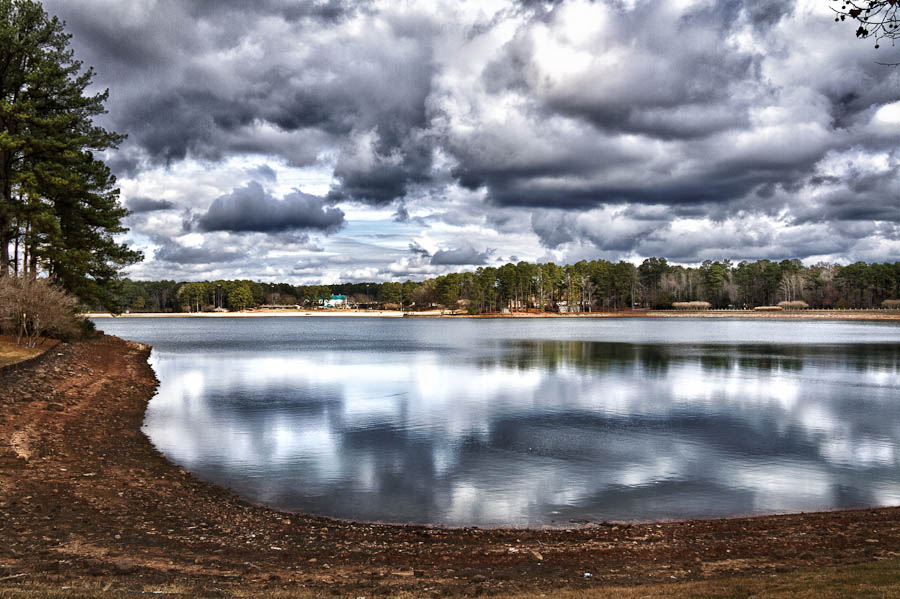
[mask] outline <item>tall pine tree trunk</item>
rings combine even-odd
[[[12,194],[11,183],[9,176],[8,161],[8,156],[5,151],[0,154],[0,168],[4,169],[2,186],[2,197],[0,197],[0,277],[4,277],[8,275],[9,269],[9,247],[11,227],[11,198]]]
[[[8,275],[10,259],[9,258],[9,221],[5,207],[0,207],[0,277],[4,277]]]
[[[20,236],[18,232],[18,222],[14,231],[14,247],[13,270],[13,276],[17,277],[19,270],[19,256],[20,240]]]

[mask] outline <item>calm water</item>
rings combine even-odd
[[[650,320],[445,320],[340,318],[99,319],[98,326],[108,333],[154,345],[151,362],[162,384],[147,410],[144,431],[167,457],[208,480],[232,488],[250,500],[288,509],[354,519],[470,525],[537,525],[613,519],[640,520],[750,514],[900,504],[900,325],[873,323],[788,321]]]

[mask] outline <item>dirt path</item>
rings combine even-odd
[[[199,585],[206,589],[327,587],[336,594],[373,596],[413,588],[424,596],[490,594],[614,583],[625,584],[783,571],[795,568],[872,560],[900,556],[900,508],[801,515],[639,525],[601,523],[570,530],[520,530],[442,529],[353,523],[282,513],[246,503],[225,490],[201,482],[161,457],[140,431],[144,409],[157,383],[146,361],[149,348],[108,337],[62,346],[38,365],[0,378],[0,577],[27,574],[17,580],[74,583],[114,576],[139,584]]]

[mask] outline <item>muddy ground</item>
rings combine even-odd
[[[193,585],[213,593],[243,588],[326,588],[336,595],[369,596],[414,589],[423,596],[480,595],[605,584],[628,584],[788,571],[792,569],[884,559],[900,555],[900,509],[892,508],[795,515],[651,524],[589,523],[570,530],[514,530],[450,529],[343,522],[276,511],[247,503],[226,490],[205,483],[166,461],[140,431],[145,407],[158,383],[146,360],[150,348],[108,337],[57,346],[37,365],[0,375],[0,582],[80,584],[111,576],[143,584]]]

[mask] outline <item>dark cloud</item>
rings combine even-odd
[[[727,32],[748,21],[757,32],[767,30],[776,25],[783,19],[793,14],[795,10],[795,2],[782,0],[757,0],[751,3],[740,0],[719,0],[715,2],[700,6],[689,11],[682,19],[686,22],[694,22],[707,27],[714,27]]]
[[[736,95],[735,86],[746,86],[754,77],[757,59],[748,53],[719,51],[725,35],[698,35],[698,29],[710,30],[709,21],[687,20],[679,24],[661,23],[668,8],[664,3],[645,4],[641,11],[616,13],[616,31],[601,34],[595,44],[616,51],[617,42],[634,44],[642,50],[631,53],[627,65],[612,65],[555,84],[548,84],[546,70],[538,64],[540,56],[532,30],[526,27],[506,48],[504,53],[484,71],[485,85],[495,94],[511,88],[540,100],[540,110],[577,117],[604,131],[637,133],[663,139],[688,139],[705,137],[714,133],[747,125],[750,104],[745,92]],[[690,44],[671,44],[672,36],[696,40]],[[616,40],[617,36],[631,36],[630,40]],[[667,27],[667,31],[662,35],[659,27]],[[735,96],[735,101],[724,101]]]
[[[324,153],[337,152],[334,195],[342,199],[383,204],[405,195],[409,182],[429,180],[431,144],[420,139],[428,121],[426,104],[434,71],[431,46],[435,25],[424,15],[395,16],[371,14],[366,1],[290,2],[178,2],[166,0],[145,7],[109,12],[106,7],[83,0],[49,3],[49,8],[65,17],[80,55],[98,67],[98,83],[116,89],[109,102],[111,126],[130,135],[125,150],[138,148],[147,153],[149,164],[168,164],[191,157],[215,161],[237,154],[274,155],[295,166],[314,165]],[[357,154],[354,139],[371,138],[371,160]],[[339,30],[347,19],[355,16],[364,21],[351,37]]]
[[[894,168],[876,172],[866,172],[853,168],[840,180],[831,179],[830,187],[815,195],[811,202],[793,211],[795,223],[874,221],[896,224],[900,223],[900,169],[899,162]]]
[[[392,216],[392,220],[402,223],[407,222],[411,219],[405,205],[403,204],[399,204],[395,212]]]
[[[407,140],[392,136],[385,140],[379,137],[377,141],[360,148],[355,152],[345,151],[335,167],[334,176],[338,183],[328,196],[334,201],[353,200],[375,204],[386,204],[406,196],[410,185],[426,183],[431,178],[432,154],[433,150],[431,141],[419,138],[414,131],[410,131]]]
[[[345,256],[323,256],[319,257],[308,257],[297,261],[292,268],[292,273],[297,274],[306,275],[310,274],[314,275],[319,274],[326,270],[330,265],[341,265],[349,263],[351,259]]]
[[[177,206],[172,202],[168,200],[158,200],[147,197],[139,196],[130,198],[125,205],[132,213],[142,213],[174,209]]]
[[[626,214],[594,213],[583,214],[559,211],[538,211],[533,214],[532,227],[544,247],[554,249],[573,241],[589,241],[597,250],[626,254],[644,245],[650,240],[664,234],[669,229],[669,220],[659,217],[655,219],[648,215],[641,218],[634,218]]]
[[[625,257],[667,246],[687,262],[715,251],[775,252],[828,254],[826,244],[806,242],[796,230],[832,235],[834,252],[852,252],[890,237],[898,220],[898,132],[895,121],[874,118],[880,109],[897,101],[900,71],[875,64],[885,58],[858,40],[823,7],[782,0],[719,0],[692,3],[608,0],[514,0],[477,10],[438,1],[400,5],[359,0],[290,0],[115,3],[86,0],[44,0],[47,10],[66,19],[78,58],[97,68],[97,88],[110,87],[109,111],[99,122],[129,136],[123,147],[105,158],[120,178],[161,177],[184,164],[233,170],[233,181],[187,186],[181,195],[167,192],[185,211],[185,229],[167,234],[223,231],[278,233],[337,230],[346,220],[337,203],[396,207],[386,226],[409,232],[431,226],[429,243],[445,248],[433,256],[392,250],[347,275],[426,273],[420,268],[484,263],[489,256],[472,248],[496,245],[491,235],[530,236],[532,246],[505,250],[532,260],[534,250]],[[721,228],[763,217],[747,235],[701,236],[699,243],[679,238],[678,223],[704,221]],[[295,192],[277,200],[259,186],[311,178],[325,198]],[[136,213],[174,209],[174,202],[134,196],[127,204]],[[172,226],[166,214],[135,224],[135,228]],[[235,190],[215,200],[209,189]]]
[[[480,252],[470,246],[461,247],[443,250],[439,250],[431,256],[431,264],[444,266],[459,265],[482,265],[486,264],[494,250],[487,250]]]
[[[547,65],[539,44],[547,44],[546,29],[564,18],[556,11],[535,26],[525,25],[484,72],[483,81],[490,94],[500,99],[511,92],[523,98],[522,123],[473,129],[451,141],[450,149],[458,160],[453,172],[463,187],[484,191],[493,205],[559,209],[576,212],[606,205],[671,205],[670,218],[711,215],[717,220],[744,208],[773,214],[785,210],[785,202],[747,202],[755,193],[765,200],[775,187],[796,191],[805,185],[817,164],[832,152],[847,150],[859,141],[840,129],[869,119],[872,107],[895,100],[896,72],[874,73],[872,63],[856,72],[868,85],[862,89],[847,77],[834,75],[823,65],[820,79],[805,81],[836,115],[835,130],[810,132],[820,124],[787,100],[797,90],[780,88],[761,72],[762,62],[792,51],[790,47],[749,46],[722,51],[746,23],[763,39],[794,11],[793,3],[720,1],[671,19],[672,7],[666,3],[639,3],[635,11],[612,7],[605,13],[609,23],[587,42],[567,44],[567,49],[590,61],[581,73],[563,76]],[[573,219],[558,218],[535,223],[534,231],[549,248],[582,236],[568,228]],[[738,143],[756,135],[752,114],[765,105],[796,112],[794,121],[783,120],[757,141]],[[578,119],[596,130],[560,127],[559,116]],[[884,214],[881,200],[858,212],[877,217]],[[868,142],[874,152],[883,147],[874,140]],[[848,52],[839,61],[858,61]],[[602,58],[612,56],[605,68]]]
[[[296,191],[279,200],[268,193],[258,183],[252,182],[244,187],[236,189],[230,194],[217,198],[205,213],[196,219],[197,227],[203,231],[258,232],[281,232],[291,230],[314,230],[332,233],[344,225],[344,213],[339,208],[328,206],[322,198]]]
[[[442,74],[432,56],[445,24],[425,13],[400,16],[362,2],[338,1],[295,3],[276,0],[249,5],[239,1],[180,3],[169,0],[143,10],[126,10],[102,19],[100,6],[84,2],[48,3],[67,18],[76,42],[114,86],[110,118],[156,161],[171,162],[194,156],[215,161],[235,152],[279,155],[293,165],[314,164],[324,152],[337,150],[330,199],[385,204],[408,195],[411,187],[432,182],[435,149],[448,141],[433,126],[434,118],[453,127],[452,116],[437,108],[434,79]],[[759,48],[734,46],[732,37],[749,25],[761,39],[795,11],[794,2],[720,0],[676,13],[670,4],[641,2],[632,9],[619,2],[596,3],[595,11],[604,23],[591,38],[567,44],[571,51],[596,58],[593,65],[563,77],[548,68],[538,47],[538,30],[564,30],[567,3],[523,0],[515,4],[533,14],[485,68],[482,79],[490,96],[515,91],[529,100],[525,115],[538,134],[557,116],[571,117],[611,135],[638,135],[666,141],[687,142],[751,128],[750,110],[777,102],[778,89],[762,73],[760,64],[768,56]],[[646,166],[648,156],[616,149],[585,148],[578,130],[550,143],[576,146],[570,154],[547,151],[524,156],[507,131],[484,128],[446,146],[458,161],[454,173],[463,187],[488,189],[490,200],[502,205],[549,206],[576,209],[609,202],[682,203],[725,201],[745,196],[757,185],[796,182],[829,147],[796,160],[779,157],[777,166],[757,166],[758,158],[773,155],[770,148],[760,148],[759,155],[728,159],[708,146],[708,167],[689,174],[616,183],[605,174],[618,165]],[[814,84],[830,102],[835,127],[844,127],[875,104],[895,99],[896,76],[876,72],[877,64],[853,65],[859,76],[829,76]],[[269,60],[251,64],[237,59],[242,44],[257,43]],[[363,19],[352,37],[333,36],[350,17]],[[118,168],[138,168],[133,158]],[[202,28],[206,36],[183,35]],[[834,64],[833,72],[848,72]]]
[[[609,23],[587,42],[569,44],[569,51],[586,56],[615,56],[606,66],[599,60],[579,73],[563,77],[551,71],[537,45],[546,41],[530,27],[523,27],[483,75],[487,89],[497,96],[513,91],[529,99],[530,110],[524,114],[532,136],[548,139],[544,149],[515,130],[482,128],[459,139],[451,148],[459,161],[454,171],[463,187],[487,189],[489,200],[501,205],[581,209],[609,203],[680,204],[726,202],[744,197],[759,184],[797,180],[828,148],[793,156],[773,155],[769,148],[741,155],[721,154],[719,138],[751,127],[750,110],[775,100],[775,89],[760,76],[759,65],[763,55],[749,51],[721,51],[734,24],[749,19],[760,27],[776,23],[786,14],[773,4],[746,10],[738,3],[721,2],[709,13],[692,13],[674,21],[667,3],[642,3],[637,10],[608,9]],[[698,163],[682,175],[674,163],[647,170],[661,144],[668,144],[674,154]],[[560,116],[578,119],[602,133],[594,136],[584,128],[560,134],[553,119]],[[623,135],[632,136],[633,143],[622,144]],[[672,43],[676,39],[690,39],[692,43]]]
[[[409,250],[412,254],[420,256],[424,258],[430,258],[431,256],[430,252],[424,248],[420,246],[417,242],[414,241],[409,243]]]
[[[277,181],[277,172],[268,165],[264,164],[257,167],[247,170],[247,174],[251,176],[255,180],[267,181],[273,183]]]
[[[532,226],[533,230],[538,236],[543,246],[552,249],[574,240],[576,236],[572,226],[571,219],[566,213],[558,212],[547,214],[543,214],[535,212],[532,217]]]
[[[154,255],[155,259],[166,262],[184,264],[211,264],[233,262],[245,256],[241,252],[224,250],[213,247],[184,247],[169,243],[159,248]]]
[[[133,177],[138,175],[142,168],[143,163],[140,151],[132,147],[125,147],[112,152],[108,152],[105,161],[107,165],[116,176],[123,177]]]
[[[261,15],[274,16],[279,16],[289,21],[305,20],[309,19],[324,23],[331,23],[339,21],[356,12],[360,5],[364,6],[367,2],[340,0],[330,0],[295,2],[280,0],[256,1],[252,5],[243,0],[194,0],[187,7],[191,15],[198,18],[209,18],[228,13],[238,18],[257,17]]]

